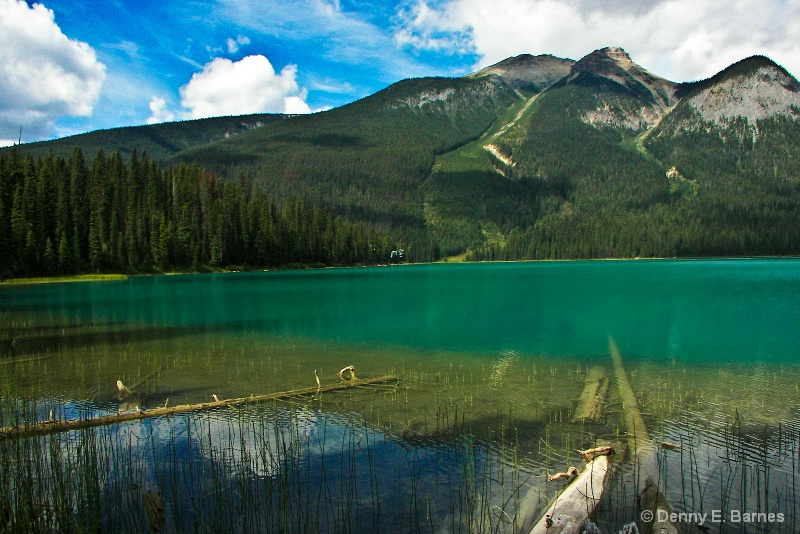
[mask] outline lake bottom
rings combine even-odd
[[[358,388],[248,406],[219,409],[34,438],[0,440],[0,486],[8,497],[1,515],[9,527],[26,525],[34,531],[146,530],[154,525],[165,531],[409,532],[526,532],[564,485],[546,476],[584,464],[577,450],[604,444],[615,445],[614,471],[595,520],[602,532],[615,532],[640,517],[636,501],[637,469],[625,447],[625,414],[608,353],[570,354],[526,353],[518,350],[450,351],[268,335],[256,332],[173,332],[164,336],[140,335],[105,326],[54,335],[49,331],[33,336],[0,359],[3,382],[2,424],[91,416],[133,409],[253,395],[314,386],[316,373],[323,384],[340,382],[336,372],[352,364],[358,377],[398,375],[399,385]],[[800,432],[799,403],[800,365],[744,363],[696,365],[626,354],[624,340],[618,338],[628,376],[653,441],[677,444],[680,449],[658,451],[659,470],[669,503],[687,531],[709,526],[719,532],[796,532]],[[601,371],[610,383],[597,422],[572,422],[588,379]],[[119,378],[137,394],[120,404],[114,384]]]

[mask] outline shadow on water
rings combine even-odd
[[[40,353],[50,353],[65,349],[75,349],[103,344],[114,345],[169,339],[234,331],[246,331],[261,328],[263,323],[256,321],[240,321],[240,322],[220,324],[176,325],[159,326],[147,325],[126,328],[116,323],[103,323],[113,328],[101,330],[96,324],[89,327],[76,327],[59,331],[50,331],[34,335],[20,335],[9,337],[8,332],[0,331],[5,337],[0,340],[0,359]]]

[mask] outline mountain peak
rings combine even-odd
[[[511,57],[469,75],[467,77],[477,77],[497,76],[505,82],[516,89],[526,89],[535,92],[539,92],[568,75],[575,62],[573,60],[560,58],[552,55],[538,55],[522,54],[517,56]]]
[[[800,105],[800,83],[782,67],[770,59],[763,56],[751,56],[732,65],[706,81],[696,84],[696,88],[686,99],[700,114],[704,120],[718,122],[737,117],[742,117],[753,123],[758,120],[778,115],[795,116]]]
[[[677,102],[676,91],[678,85],[651,73],[632,61],[627,52],[619,47],[606,47],[592,52],[574,64],[567,82],[580,83],[592,79],[609,81],[631,92],[647,99],[651,99],[657,107],[665,109]]]
[[[633,63],[628,53],[622,47],[606,47],[592,52],[589,56],[595,55],[598,56],[605,56],[621,65],[628,66],[632,65]]]
[[[618,74],[618,70],[628,71],[632,68],[637,66],[631,59],[627,52],[623,49],[619,47],[607,47],[594,51],[580,59],[573,67],[573,74],[581,72],[590,72],[605,76]]]

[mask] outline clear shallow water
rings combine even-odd
[[[668,495],[676,510],[735,506],[745,509],[795,508],[800,364],[800,260],[696,261],[616,261],[443,265],[289,272],[147,277],[111,282],[0,288],[0,375],[8,398],[38,398],[38,419],[117,410],[114,381],[119,378],[139,392],[136,402],[147,407],[233,397],[314,385],[314,369],[327,384],[344,365],[355,365],[359,376],[400,375],[401,386],[300,400],[294,418],[306,437],[329,431],[339,451],[327,463],[352,467],[353,478],[331,478],[329,513],[315,516],[319,530],[336,531],[356,520],[336,514],[351,507],[361,510],[358,530],[377,530],[396,523],[427,531],[449,531],[454,524],[475,524],[459,500],[468,482],[479,489],[489,517],[505,531],[519,530],[526,519],[504,521],[514,506],[520,517],[534,514],[557,490],[544,476],[580,462],[574,449],[617,440],[623,428],[621,407],[612,383],[603,420],[591,425],[569,423],[590,367],[599,365],[609,372],[608,335],[619,343],[633,387],[654,439],[687,444],[683,451],[662,459],[678,493]],[[168,458],[178,429],[196,420],[199,436],[211,436],[204,450],[215,450],[229,470],[241,470],[243,426],[226,412],[156,421],[145,426],[144,443],[160,443],[155,456]],[[615,497],[605,504],[601,524],[609,531],[634,518],[632,490],[623,486],[630,469],[623,461],[618,470]],[[324,454],[318,440],[300,444],[292,474],[306,473],[308,499],[312,500]],[[202,507],[169,517],[185,526],[212,513]],[[183,431],[178,463],[214,462],[207,456],[192,456]],[[371,499],[376,493],[396,503],[376,515]],[[266,481],[265,467],[254,462],[248,477]],[[346,488],[371,487],[371,479],[381,482],[357,498]],[[486,476],[516,483],[480,486]],[[183,470],[161,478],[188,483]],[[164,489],[177,482],[164,482],[161,489],[176,503],[177,492]],[[771,531],[793,531],[795,522],[780,524]],[[760,531],[754,528],[733,525],[727,531]],[[758,493],[765,480],[775,491]],[[441,491],[442,476],[454,491]],[[210,491],[195,482],[195,491]]]

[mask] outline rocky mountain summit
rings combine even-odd
[[[534,92],[539,92],[549,87],[569,74],[571,68],[575,64],[574,60],[559,58],[552,55],[537,55],[524,54],[512,57],[473,73],[469,77],[478,77],[495,76],[516,89],[524,89]]]
[[[797,119],[800,115],[800,83],[784,69],[764,56],[753,56],[733,65],[708,81],[699,85],[698,90],[686,98],[687,104],[696,110],[704,120],[718,123],[722,123],[736,117],[744,117],[752,126],[759,120],[782,115]]]
[[[668,108],[677,102],[676,91],[679,85],[655,75],[633,62],[628,54],[620,47],[608,47],[594,51],[574,64],[566,83],[587,83],[586,78],[598,77],[619,85],[626,90],[645,97],[649,96],[657,107],[664,109]]]

